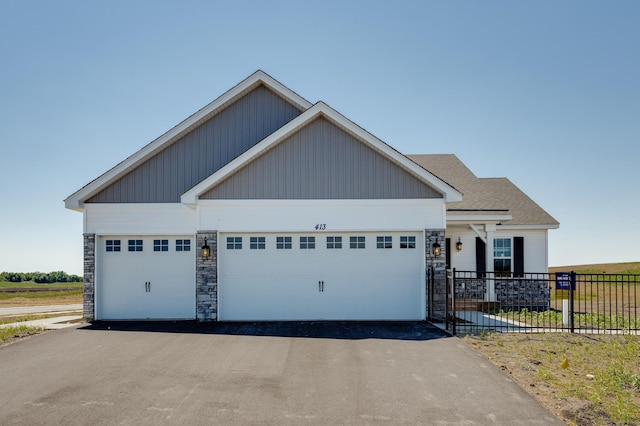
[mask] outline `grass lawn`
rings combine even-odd
[[[569,424],[580,425],[640,424],[640,337],[625,335],[584,335],[560,333],[534,334],[494,333],[483,336],[465,336],[464,341],[483,354],[493,363],[506,372],[536,399]]]
[[[535,334],[509,333],[491,333],[487,335],[465,337],[464,341],[485,356],[493,363],[508,374],[535,398],[566,422],[573,425],[640,425],[640,337],[636,335],[596,335],[557,333]],[[640,274],[640,262],[612,264],[582,265],[549,268],[549,273],[574,271],[580,274]],[[583,290],[576,295],[591,298],[595,296]],[[548,315],[551,313],[541,312],[528,315]],[[544,324],[545,319],[536,318]],[[553,317],[549,322],[558,322]],[[582,313],[591,316],[596,314]]]
[[[41,327],[35,327],[29,326],[22,325],[9,327],[4,328],[0,327],[0,345],[12,342],[13,341],[30,335],[37,334],[44,332],[44,329]]]

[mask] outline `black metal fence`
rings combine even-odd
[[[447,283],[443,286],[445,294],[439,299],[445,301],[443,320],[446,324],[446,328],[454,334],[475,334],[493,331],[512,332],[554,332],[558,331],[595,334],[616,333],[638,333],[640,329],[640,309],[638,302],[640,275],[622,274],[577,274],[573,272],[559,273],[529,273],[518,276],[472,271],[458,271],[454,269],[447,272]]]

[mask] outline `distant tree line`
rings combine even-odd
[[[83,282],[83,277],[76,275],[68,274],[63,271],[55,271],[47,273],[39,272],[29,272],[25,273],[13,272],[4,272],[0,273],[0,281],[11,282],[27,282],[31,281],[37,283],[75,282]]]

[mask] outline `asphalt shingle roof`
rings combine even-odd
[[[463,193],[463,201],[447,203],[447,215],[475,215],[480,213],[491,214],[508,214],[512,215],[512,220],[503,222],[504,225],[540,225],[557,227],[560,223],[550,215],[507,178],[479,178],[469,169],[453,154],[424,154],[420,155],[407,155],[407,157],[458,190]]]

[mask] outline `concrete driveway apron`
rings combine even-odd
[[[271,425],[467,424],[542,425],[563,424],[534,400],[506,375],[460,341],[425,323],[408,322],[216,323],[102,323],[58,330],[27,338],[0,348],[0,424],[135,425],[177,424],[204,425]]]

